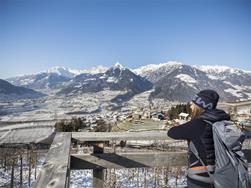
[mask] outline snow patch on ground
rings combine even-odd
[[[119,81],[114,77],[108,77],[107,82],[110,83],[117,83]]]
[[[165,186],[166,181],[168,187],[182,187],[186,186],[185,168],[182,167],[180,175],[177,175],[177,171],[173,169],[169,169],[167,177],[165,173],[161,173],[161,169],[158,169],[158,171],[154,171],[154,169],[138,168],[140,169],[109,169],[105,170],[105,173],[109,174],[109,178],[105,180],[105,187],[119,187],[124,188],[147,187],[151,188],[152,187],[156,187],[160,188]],[[92,188],[92,170],[72,170],[71,175],[70,188],[81,188],[83,187],[88,188]]]
[[[208,77],[209,78],[213,80],[219,80],[222,79],[216,76],[211,75],[207,75]]]
[[[235,96],[239,98],[242,98],[243,96],[243,95],[239,90],[231,89],[233,88],[229,88],[224,90],[226,92],[228,92]]]
[[[196,80],[190,76],[186,74],[180,74],[178,75],[174,78],[178,78],[183,81],[187,83],[192,83],[193,84],[198,82]]]

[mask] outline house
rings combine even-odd
[[[189,114],[185,113],[183,113],[183,112],[179,114],[179,119],[182,120],[188,120],[189,116]]]
[[[141,120],[142,116],[143,113],[141,112],[137,112],[133,113],[133,119],[136,120]]]
[[[151,118],[154,120],[159,120],[157,121],[161,120],[164,120],[165,118],[164,114],[160,112],[155,112],[151,114]]]
[[[150,111],[146,110],[143,112],[143,117],[141,118],[145,119],[149,119],[151,115]]]

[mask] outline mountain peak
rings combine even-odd
[[[45,72],[50,73],[61,73],[62,71],[66,71],[67,69],[65,67],[55,66],[50,68]]]
[[[46,71],[45,72],[50,74],[53,73],[57,74],[57,75],[66,77],[71,78],[77,75],[78,74],[78,70],[76,73],[76,70],[72,70],[67,68],[58,66],[53,66],[55,67],[52,67]]]
[[[123,65],[118,62],[117,61],[113,67],[115,69],[119,69],[124,70],[125,68]]]

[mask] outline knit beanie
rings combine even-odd
[[[200,107],[206,110],[211,110],[216,108],[219,98],[219,96],[217,92],[213,90],[203,90],[201,91],[193,97],[192,102],[199,106]]]

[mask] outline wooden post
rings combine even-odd
[[[104,180],[104,174],[102,169],[96,169],[94,170],[93,171],[93,188],[103,188]],[[95,153],[99,154],[104,153],[104,144],[102,143],[96,143],[94,146],[93,154],[94,153],[95,155]]]
[[[55,136],[55,137],[49,151],[48,152],[45,162],[38,176],[36,181],[33,186],[33,188],[41,188],[45,187],[56,188],[65,188],[69,187],[69,182],[70,162],[69,164],[70,157],[71,135],[71,133],[67,132],[58,132]]]

